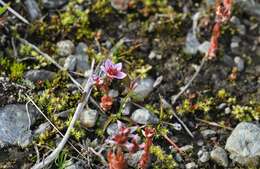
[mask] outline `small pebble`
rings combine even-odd
[[[228,167],[228,157],[226,152],[223,148],[219,147],[215,147],[213,151],[211,151],[210,155],[211,159],[217,163],[221,166],[226,167]]]
[[[198,167],[195,162],[191,162],[189,163],[188,163],[185,165],[186,169],[194,169]]]
[[[72,41],[70,40],[64,40],[57,43],[57,52],[59,56],[65,57],[70,55],[74,52],[75,48],[75,47]]]
[[[152,113],[145,109],[138,109],[134,111],[131,117],[131,119],[135,122],[139,124],[157,124],[159,121],[159,119],[154,115]]]
[[[245,66],[245,63],[243,59],[239,57],[235,57],[234,60],[234,61],[236,65],[236,67],[237,67],[239,72],[243,71]]]

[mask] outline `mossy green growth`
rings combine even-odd
[[[10,79],[13,80],[17,80],[22,78],[26,67],[24,64],[20,63],[18,63],[14,62],[11,66],[10,69],[11,73],[10,74]]]
[[[26,68],[26,66],[24,64],[16,62],[17,61],[13,61],[5,57],[0,57],[0,73],[2,72],[6,72],[11,80],[15,80],[13,81],[20,80],[23,76],[24,72]]]
[[[158,159],[152,164],[153,168],[158,169],[175,169],[177,166],[176,162],[175,162],[173,157],[172,154],[169,154],[169,155],[163,150],[162,149],[160,146],[152,146],[150,149],[151,154],[152,154]]]

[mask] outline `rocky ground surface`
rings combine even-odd
[[[0,168],[28,168],[48,155],[58,144],[63,137],[52,127],[53,123],[64,135],[82,94],[75,83],[68,77],[68,72],[79,84],[84,85],[91,72],[91,61],[95,58],[96,66],[109,57],[115,62],[123,62],[123,71],[128,74],[127,79],[111,85],[109,96],[113,98],[113,107],[106,113],[99,105],[102,94],[97,90],[93,90],[89,104],[82,113],[71,134],[70,141],[81,153],[77,153],[68,143],[52,165],[52,168],[108,168],[104,163],[108,149],[104,141],[119,131],[116,120],[121,120],[129,126],[138,126],[141,130],[144,125],[152,126],[156,131],[151,152],[150,168],[210,169],[225,168],[229,169],[256,168],[260,167],[260,8],[260,0],[234,0],[231,19],[222,28],[217,58],[207,61],[198,75],[187,91],[175,102],[174,97],[190,79],[201,62],[204,53],[208,50],[212,27],[214,23],[215,11],[215,0],[185,0],[181,1],[167,0],[155,1],[145,0],[30,0],[20,1],[4,1],[13,9],[28,20],[28,25],[9,10],[1,14],[0,27],[0,162]],[[133,154],[125,153],[129,168],[135,168],[144,150],[139,150]],[[136,80],[136,85],[131,92],[132,97],[128,97],[129,82]],[[46,53],[57,63],[56,65],[46,58]],[[97,156],[92,150],[101,151]],[[141,131],[136,130],[143,141]],[[36,49],[24,39],[37,47]],[[192,132],[186,131],[185,126]],[[169,139],[177,145],[172,144]]]

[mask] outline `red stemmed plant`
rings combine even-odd
[[[210,43],[210,47],[206,56],[208,60],[209,59],[210,60],[216,57],[216,52],[218,48],[218,41],[220,37],[221,31],[220,33],[222,24],[228,20],[229,20],[230,16],[231,16],[232,0],[223,0],[223,2],[220,2],[220,0],[218,0],[216,4],[216,16],[215,23],[213,27],[211,39]]]
[[[155,129],[153,128],[145,128],[145,130],[143,132],[144,137],[145,135],[146,141],[144,145],[144,153],[143,153],[139,162],[139,166],[141,169],[145,169],[148,168],[149,163],[150,159],[150,147],[151,147],[153,143],[152,144],[152,140],[155,134]]]

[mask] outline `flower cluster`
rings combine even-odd
[[[93,75],[92,80],[93,84],[103,92],[104,94],[101,99],[101,101],[100,105],[103,110],[106,111],[110,110],[113,104],[113,99],[112,97],[108,95],[109,87],[113,79],[119,79],[119,80],[123,79],[127,76],[122,70],[122,63],[119,63],[115,64],[109,59],[107,59],[103,64],[101,67],[101,69],[104,74],[105,75],[101,77],[96,75]]]
[[[223,0],[223,2],[219,2],[218,0],[216,11],[216,19],[215,24],[213,28],[212,33],[210,44],[210,47],[206,56],[210,60],[216,57],[216,53],[218,46],[218,41],[220,36],[221,26],[222,24],[228,20],[229,20],[230,16],[231,16],[232,0]]]
[[[137,151],[140,147],[137,143],[138,137],[139,139],[138,135],[134,134],[132,134],[136,131],[137,127],[125,127],[127,126],[123,123],[119,121],[117,121],[118,129],[118,133],[111,138],[106,140],[106,142],[114,145],[119,146],[123,148],[126,148],[129,152],[133,153]]]
[[[150,148],[152,145],[152,140],[155,133],[155,129],[151,128],[145,128],[144,132],[143,130],[142,132],[146,139],[145,143],[139,144],[138,145],[139,136],[136,134],[132,134],[136,131],[137,127],[128,127],[123,123],[119,121],[117,121],[118,129],[118,133],[106,140],[106,142],[115,146],[116,151],[109,151],[107,155],[108,160],[110,169],[117,169],[118,164],[120,164],[123,169],[126,165],[127,166],[125,161],[124,156],[123,150],[127,150],[128,152],[133,153],[137,152],[140,148],[141,149],[145,150],[141,157],[139,163],[139,167],[142,169],[146,169],[148,166],[150,159]]]

